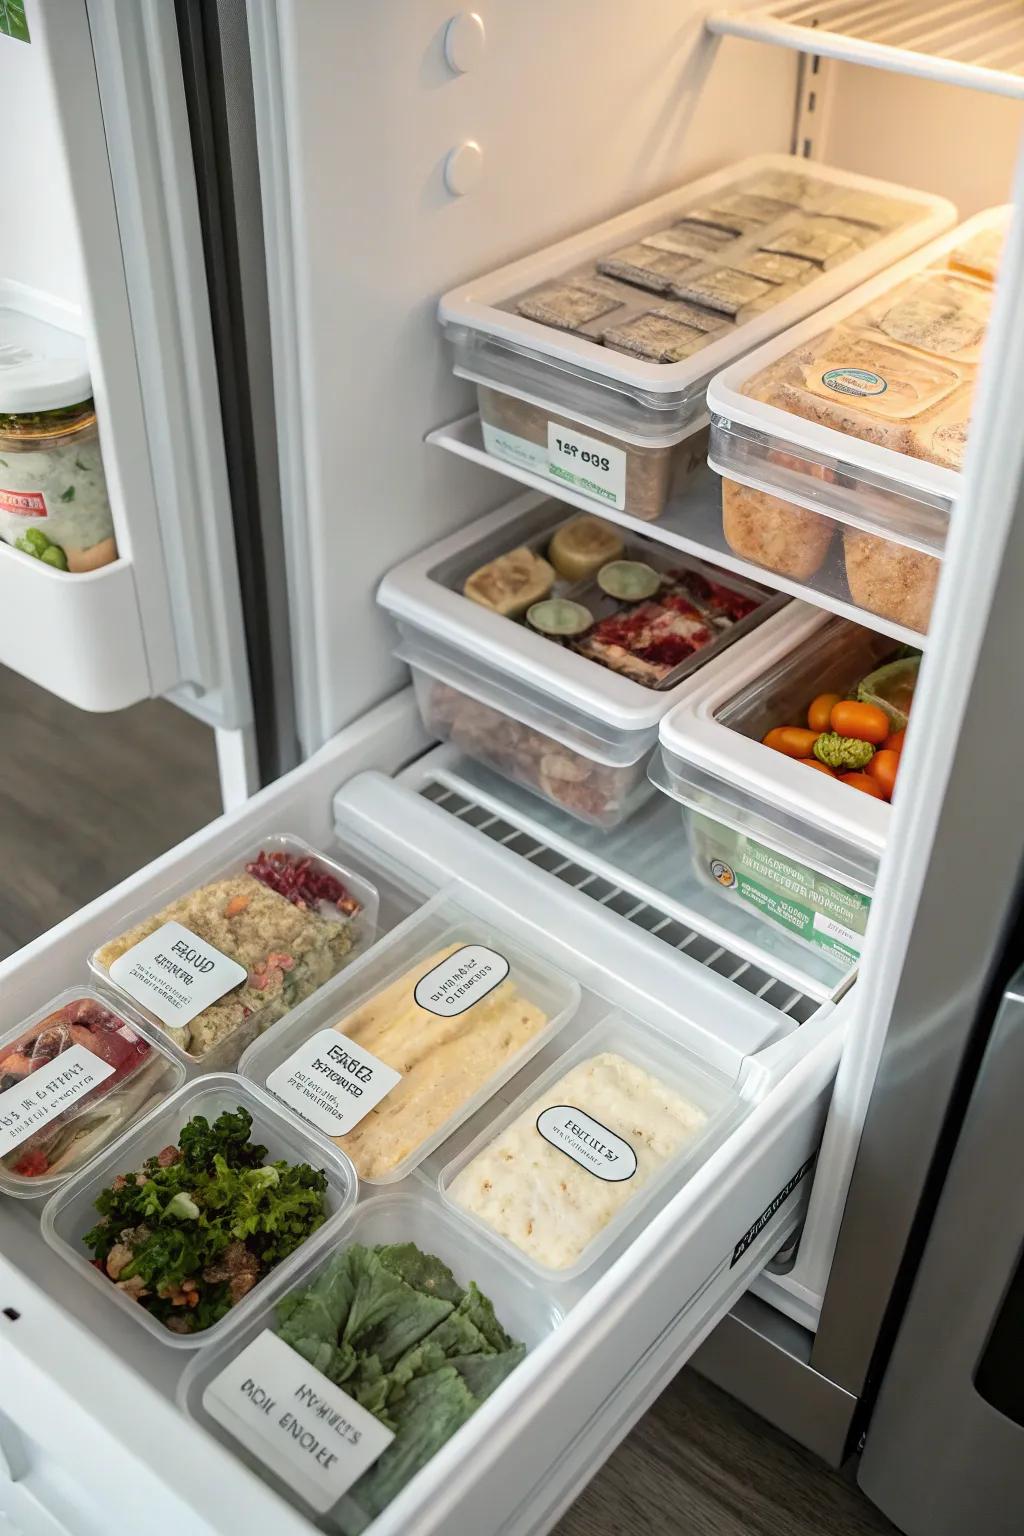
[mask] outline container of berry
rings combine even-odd
[[[252,1040],[331,978],[374,941],[379,895],[373,884],[293,835],[273,835],[249,844],[175,881],[142,909],[126,915],[124,930],[95,949],[89,965],[102,981],[128,999],[163,1037],[181,1063],[206,1071],[232,1068]]]
[[[110,1142],[177,1089],[185,1079],[185,1068],[159,1040],[152,1040],[131,1013],[89,986],[80,986],[61,993],[0,1038],[0,1192],[25,1200],[49,1195]]]

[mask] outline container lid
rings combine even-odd
[[[447,293],[438,304],[442,325],[469,328],[567,370],[593,374],[641,398],[654,410],[685,400],[711,374],[743,351],[755,346],[954,223],[956,210],[946,200],[893,183],[859,176],[795,156],[763,155],[723,169]],[[905,205],[907,217],[859,250],[739,325],[733,325],[679,362],[657,363],[602,345],[599,341],[531,319],[506,306],[539,285],[607,256],[698,211],[704,214],[728,189],[780,172],[813,184]],[[600,284],[628,295],[630,305],[649,312],[667,304],[666,295],[644,291],[602,276]],[[753,254],[758,255],[757,225],[749,243]],[[773,286],[754,279],[758,292]]]
[[[8,290],[0,287],[0,414],[40,413],[76,405],[91,398],[92,390],[84,342],[81,337],[18,309],[12,303]]]
[[[822,688],[814,671],[829,645],[841,646],[845,634],[863,633],[858,626],[796,600],[787,609],[767,620],[756,635],[740,642],[690,683],[676,707],[661,722],[660,735],[668,778],[672,779],[672,757],[679,759],[684,777],[689,764],[726,786],[724,799],[757,808],[758,815],[782,828],[802,823],[804,836],[814,837],[814,828],[832,845],[849,845],[853,863],[859,867],[876,862],[885,845],[890,817],[890,806],[764,746],[758,735],[748,736],[719,717],[729,703],[745,688],[764,677],[766,690],[790,685],[804,667],[809,669],[804,709]],[[660,777],[654,777],[660,788],[672,788]]]
[[[525,494],[407,561],[385,576],[376,598],[403,626],[410,625],[457,649],[466,668],[480,661],[510,676],[519,689],[538,689],[550,708],[568,707],[595,720],[595,734],[650,731],[673,705],[685,683],[658,690],[640,684],[462,595],[460,581],[445,572],[469,572],[524,542],[553,533],[561,521],[580,516],[535,493]],[[765,596],[765,590],[731,573],[721,572],[679,551],[671,550],[671,564],[713,574],[722,585],[762,599],[759,607],[692,656],[694,667],[702,667],[716,650],[732,644],[747,629],[757,625],[780,599]],[[629,535],[626,549],[649,547],[651,553],[637,556],[665,564],[666,549],[653,541]]]
[[[984,232],[1003,227],[1011,214],[1010,207],[998,207],[979,214],[799,324],[778,335],[717,375],[708,386],[708,404],[714,420],[751,429],[781,443],[806,449],[814,462],[833,465],[845,476],[859,472],[874,486],[907,486],[926,494],[935,506],[949,510],[959,491],[961,471],[841,431],[745,394],[745,387],[767,367],[842,324],[845,331],[862,330],[867,338],[876,302],[932,266],[946,272],[953,252]],[[879,343],[923,369],[945,367],[950,376],[943,398],[930,407],[925,399],[916,415],[931,419],[940,431],[944,404],[953,405],[973,383],[978,358],[958,356],[946,365],[942,351],[905,350],[878,331]],[[851,417],[857,415],[857,398],[883,398],[889,394],[886,379],[868,370],[834,368],[822,376],[838,375],[827,387],[848,403]],[[829,500],[827,481],[814,477],[814,509],[832,511],[844,521],[844,500],[838,497],[833,508]],[[954,269],[947,272],[947,280],[982,290],[981,282]],[[792,474],[778,480],[779,494],[801,499]],[[743,471],[721,465],[709,454],[709,463],[715,471],[743,480]],[[761,465],[760,487],[770,488],[770,463]],[[783,473],[790,461],[780,458]],[[847,372],[864,376],[846,380]]]

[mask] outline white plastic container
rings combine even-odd
[[[41,1216],[41,1233],[51,1248],[76,1270],[83,1282],[101,1292],[128,1319],[134,1319],[154,1337],[175,1349],[193,1349],[220,1338],[260,1305],[269,1278],[284,1279],[315,1254],[332,1245],[357,1195],[357,1178],[345,1154],[310,1137],[300,1122],[279,1108],[269,1096],[232,1074],[223,1072],[188,1082],[64,1185],[44,1207]],[[267,1146],[267,1163],[283,1159],[293,1165],[305,1163],[324,1172],[328,1183],[324,1198],[327,1216],[322,1226],[255,1286],[235,1307],[201,1333],[181,1334],[171,1331],[96,1269],[81,1239],[98,1221],[94,1199],[119,1173],[130,1174],[168,1145],[177,1144],[183,1126],[195,1116],[203,1115],[212,1123],[223,1111],[234,1111],[243,1106],[252,1116],[251,1141]]]
[[[928,194],[788,156],[766,154],[725,168],[450,292],[440,300],[439,317],[454,351],[455,373],[478,384],[485,443],[490,453],[571,486],[596,501],[646,519],[659,517],[680,476],[701,450],[686,440],[704,425],[706,384],[716,371],[951,226],[956,216],[952,204]],[[683,288],[726,266],[734,276],[796,224],[822,220],[843,246],[827,267],[786,257],[781,266],[800,277],[773,281],[745,278],[749,302],[734,320],[675,292],[655,292],[597,271],[600,262],[636,242],[653,239],[672,245],[672,226],[752,191],[761,202],[766,191],[780,201],[756,220],[740,215],[727,247],[712,235],[713,253],[687,262]],[[516,303],[556,280],[576,282],[603,296],[604,309],[574,332],[520,314]],[[687,354],[677,361],[651,361],[601,342],[609,329],[614,337],[654,310],[686,319]]]
[[[880,858],[891,817],[889,805],[763,745],[762,737],[775,726],[801,723],[813,698],[821,692],[844,693],[893,654],[893,641],[796,602],[762,628],[756,643],[739,646],[697,682],[661,725],[661,750],[650,766],[655,784],[683,805],[686,835],[695,870],[707,884],[846,970],[857,962]]]
[[[393,1184],[411,1172],[559,1032],[579,1007],[580,985],[471,912],[449,890],[441,892],[378,943],[358,965],[250,1047],[239,1064],[240,1073],[269,1092],[350,1156],[364,1184]]]
[[[965,272],[956,253],[975,238],[1003,229],[1010,213],[1002,208],[985,211],[801,324],[783,333],[713,379],[707,393],[713,417],[709,464],[723,479],[724,534],[736,554],[812,586],[832,554],[834,539],[841,541],[851,602],[916,633],[926,633],[951,508],[958,493],[966,426],[981,353],[980,341],[988,311],[992,285]],[[750,396],[753,389],[791,402],[791,409]],[[954,324],[942,309],[960,305],[966,322]],[[917,347],[904,338],[921,335]]]
[[[374,885],[292,835],[274,834],[243,845],[190,875],[171,882],[158,898],[128,916],[123,930],[89,956],[90,969],[107,985],[130,1000],[185,1065],[206,1071],[232,1068],[249,1042],[330,978],[374,941],[380,897]],[[266,882],[247,882],[252,895],[221,891],[220,882],[237,880],[260,855],[293,871],[305,862],[315,882],[328,881],[332,892],[341,887],[343,907],[307,894],[306,904],[266,899]]]
[[[333,1238],[329,1253],[320,1252],[282,1281],[276,1275],[262,1290],[259,1306],[217,1343],[193,1357],[179,1383],[178,1401],[183,1411],[291,1503],[296,1504],[322,1530],[337,1530],[338,1507],[320,1519],[293,1486],[269,1468],[255,1440],[236,1438],[207,1407],[208,1388],[233,1359],[266,1329],[276,1330],[275,1306],[283,1297],[312,1283],[332,1256],[354,1244],[369,1246],[414,1243],[424,1252],[441,1258],[464,1288],[473,1280],[493,1304],[498,1320],[512,1337],[532,1349],[560,1324],[563,1313],[557,1301],[496,1251],[493,1245],[453,1218],[425,1184],[413,1192],[388,1192],[359,1203]],[[358,1527],[358,1509],[350,1510]]]
[[[512,1103],[439,1174],[441,1197],[460,1220],[484,1235],[504,1253],[549,1282],[567,1282],[583,1274],[668,1183],[678,1188],[706,1157],[743,1110],[735,1085],[692,1057],[675,1041],[630,1016],[612,1014],[576,1043]],[[684,1100],[694,1115],[692,1127],[671,1116],[663,1090]],[[643,1075],[619,1077],[619,1061]],[[473,1203],[492,1207],[485,1216]],[[540,1254],[550,1252],[555,1262],[546,1263]]]
[[[117,554],[85,347],[82,337],[37,314],[34,295],[17,283],[0,281],[0,538],[58,570],[74,573],[88,572],[114,561]]]
[[[64,990],[0,1038],[0,1192],[22,1199],[47,1197],[109,1143],[177,1089],[185,1079],[185,1070],[160,1040],[152,1037],[125,1006],[88,985]],[[26,1076],[15,1077],[8,1069],[15,1054],[38,1064]],[[93,1035],[95,1054],[86,1041]]]
[[[398,567],[382,582],[377,599],[396,619],[403,639],[399,654],[412,665],[425,725],[440,738],[456,740],[464,752],[588,823],[608,827],[618,824],[642,801],[646,762],[657,740],[657,724],[676,699],[684,678],[756,625],[785,601],[756,585],[644,538],[625,538],[626,555],[663,571],[682,569],[710,577],[757,608],[721,630],[686,659],[658,689],[641,684],[463,595],[463,582],[481,566],[521,544],[543,554],[557,528],[570,521],[561,505],[528,493]],[[577,597],[580,589],[562,583],[567,596]]]

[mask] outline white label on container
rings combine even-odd
[[[625,451],[571,429],[548,421],[548,471],[549,476],[610,507],[621,509],[625,507],[626,459]]]
[[[166,1025],[183,1025],[189,1023],[220,997],[246,980],[247,970],[177,922],[168,922],[120,956],[110,966],[110,978],[135,1000],[143,1004]]]
[[[264,1330],[205,1387],[202,1405],[213,1418],[304,1499],[319,1515],[327,1512],[387,1448],[395,1436],[371,1414],[322,1375],[270,1330]]]
[[[333,1137],[345,1135],[401,1081],[402,1074],[331,1028],[325,1028],[309,1038],[266,1079],[268,1089],[315,1127]]]
[[[67,1110],[77,1101],[114,1073],[115,1068],[83,1045],[74,1044],[27,1076],[18,1084],[0,1093],[0,1155],[7,1153]]]
[[[510,963],[502,955],[482,945],[463,945],[419,979],[414,991],[414,999],[418,1006],[439,1016],[448,1017],[460,1015],[479,1001],[502,982],[509,975]]]
[[[482,421],[482,432],[485,447],[488,453],[521,468],[540,475],[548,475],[548,453],[544,444],[534,442]]]
[[[814,930],[835,939],[846,945],[857,954],[861,952],[864,942],[864,934],[851,929],[828,915],[816,911],[813,918],[813,926]]]
[[[622,1182],[631,1178],[637,1170],[636,1154],[629,1144],[578,1107],[560,1105],[547,1108],[539,1114],[536,1125],[541,1136],[592,1174],[607,1182]]]
[[[886,380],[876,373],[863,369],[850,367],[829,370],[822,375],[822,382],[836,393],[853,396],[875,396],[886,392],[888,386]]]

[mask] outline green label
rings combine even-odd
[[[693,817],[698,857],[717,884],[795,936],[848,965],[858,962],[870,907],[870,898],[771,850],[746,835],[721,826],[696,813]]]
[[[26,43],[31,42],[25,10],[24,0],[0,0],[0,35],[6,35]]]

